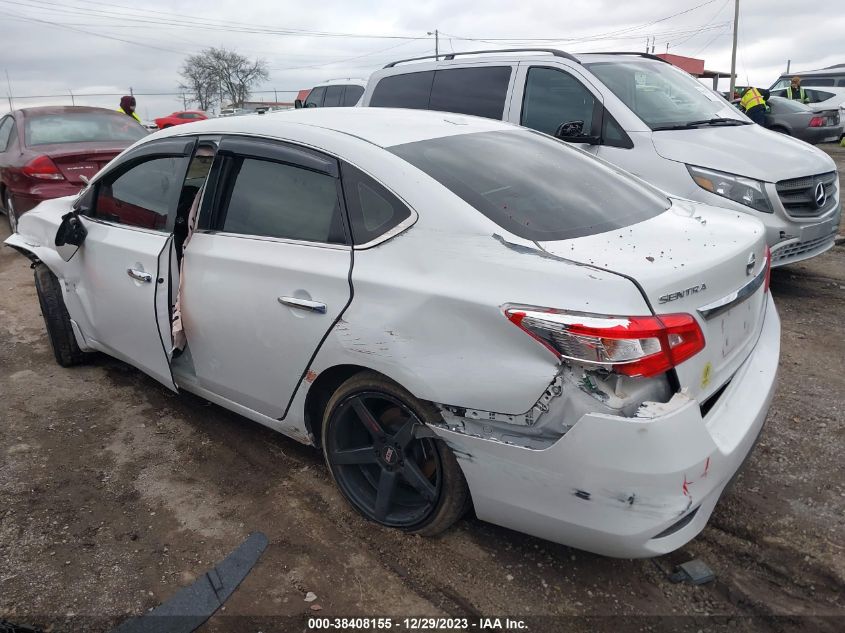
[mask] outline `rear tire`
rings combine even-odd
[[[69,367],[80,364],[86,361],[89,355],[80,349],[75,338],[68,313],[64,302],[59,281],[46,265],[39,262],[34,269],[35,285],[51,348],[58,364],[63,367]]]
[[[382,525],[425,536],[434,536],[446,530],[465,513],[470,504],[469,490],[462,472],[452,452],[441,439],[432,436],[426,425],[442,423],[441,415],[431,404],[420,401],[396,383],[374,372],[367,371],[355,375],[341,385],[328,402],[324,416],[322,434],[324,456],[331,475],[343,495],[353,508],[366,518]],[[376,427],[368,427],[364,419],[369,412]],[[383,489],[387,491],[387,502],[380,502]]]
[[[6,192],[4,202],[4,207],[11,233],[13,234],[17,232],[17,217],[10,193]]]

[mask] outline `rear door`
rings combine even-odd
[[[336,159],[296,145],[232,137],[221,141],[197,229],[186,247],[182,263],[183,280],[181,306],[185,333],[199,386],[269,417],[283,418],[289,402],[324,337],[350,301],[351,254]]]
[[[70,314],[80,327],[88,345],[133,365],[175,391],[169,365],[172,348],[170,333],[170,304],[172,228],[194,140],[174,139],[146,144],[127,156],[94,184],[93,205],[84,211],[82,218],[88,235],[70,263],[66,277],[67,302]]]

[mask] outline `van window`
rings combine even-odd
[[[808,78],[802,78],[801,82],[802,86],[806,87],[811,86],[834,86],[835,84],[834,78],[819,77],[817,78],[810,77]]]
[[[845,78],[844,78],[837,80],[837,86],[841,87],[845,87]]]
[[[434,77],[434,71],[420,72],[389,76],[380,80],[376,86],[369,105],[373,107],[389,107],[423,109],[428,109],[432,85]]]
[[[555,69],[543,67],[533,67],[529,70],[526,82],[521,121],[521,125],[549,134],[553,136],[562,123],[573,121],[583,121],[584,134],[590,134],[596,99],[584,85],[568,73]]]
[[[741,123],[747,123],[739,112],[723,99],[686,73],[668,63],[648,60],[619,60],[611,62],[596,62],[584,64],[592,73],[647,125],[653,130],[672,129],[697,122],[723,118],[736,120]]]
[[[428,109],[465,114],[502,120],[511,72],[510,66],[499,67],[481,66],[483,67],[437,70],[435,74]]]
[[[614,230],[657,216],[670,207],[670,201],[657,190],[638,181],[622,170],[585,154],[560,141],[530,130],[514,130],[460,134],[397,145],[387,149],[426,173],[500,227],[522,238],[539,241],[562,240]]]
[[[313,89],[312,89],[307,98],[305,103],[305,107],[318,107],[322,106],[323,97],[325,93],[326,89],[325,87],[318,87]]]
[[[343,101],[343,105],[347,107],[355,106],[363,94],[364,92],[364,87],[356,85],[347,85]]]
[[[323,107],[337,107],[341,105],[343,96],[344,89],[344,85],[327,86],[323,103]]]

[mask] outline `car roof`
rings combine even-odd
[[[394,108],[307,108],[267,113],[260,116],[223,117],[194,122],[189,126],[191,134],[243,134],[288,139],[298,126],[317,128],[351,136],[381,147],[386,147],[435,138],[480,132],[522,129],[515,125],[495,120],[452,113]],[[184,133],[178,125],[151,136],[157,138]]]
[[[381,74],[399,74],[403,72],[416,72],[452,66],[464,66],[479,63],[487,64],[492,62],[511,63],[529,61],[534,62],[538,61],[545,62],[565,61],[569,63],[576,62],[580,64],[599,62],[607,62],[636,61],[646,63],[665,64],[664,60],[647,57],[637,53],[600,53],[568,54],[561,52],[557,55],[539,50],[527,49],[519,52],[505,51],[498,53],[494,50],[484,51],[476,54],[458,55],[454,59],[428,60],[415,60],[397,61],[395,66],[386,66],[377,72]]]
[[[35,116],[63,114],[84,113],[99,113],[120,114],[115,110],[105,108],[86,106],[37,106],[18,109],[17,111],[27,117]]]

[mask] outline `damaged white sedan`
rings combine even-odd
[[[323,109],[205,121],[160,132],[137,143],[102,170],[78,198],[47,201],[24,216],[8,244],[34,260],[36,284],[55,357],[63,367],[81,362],[95,349],[132,364],[171,389],[189,391],[308,444],[320,445],[338,487],[354,509],[379,524],[432,535],[449,527],[470,506],[486,521],[605,555],[643,558],[677,549],[699,533],[760,433],[773,393],[779,354],[779,319],[768,290],[769,257],[761,224],[745,215],[669,197],[614,167],[540,133],[490,120],[441,113],[368,109]]]

